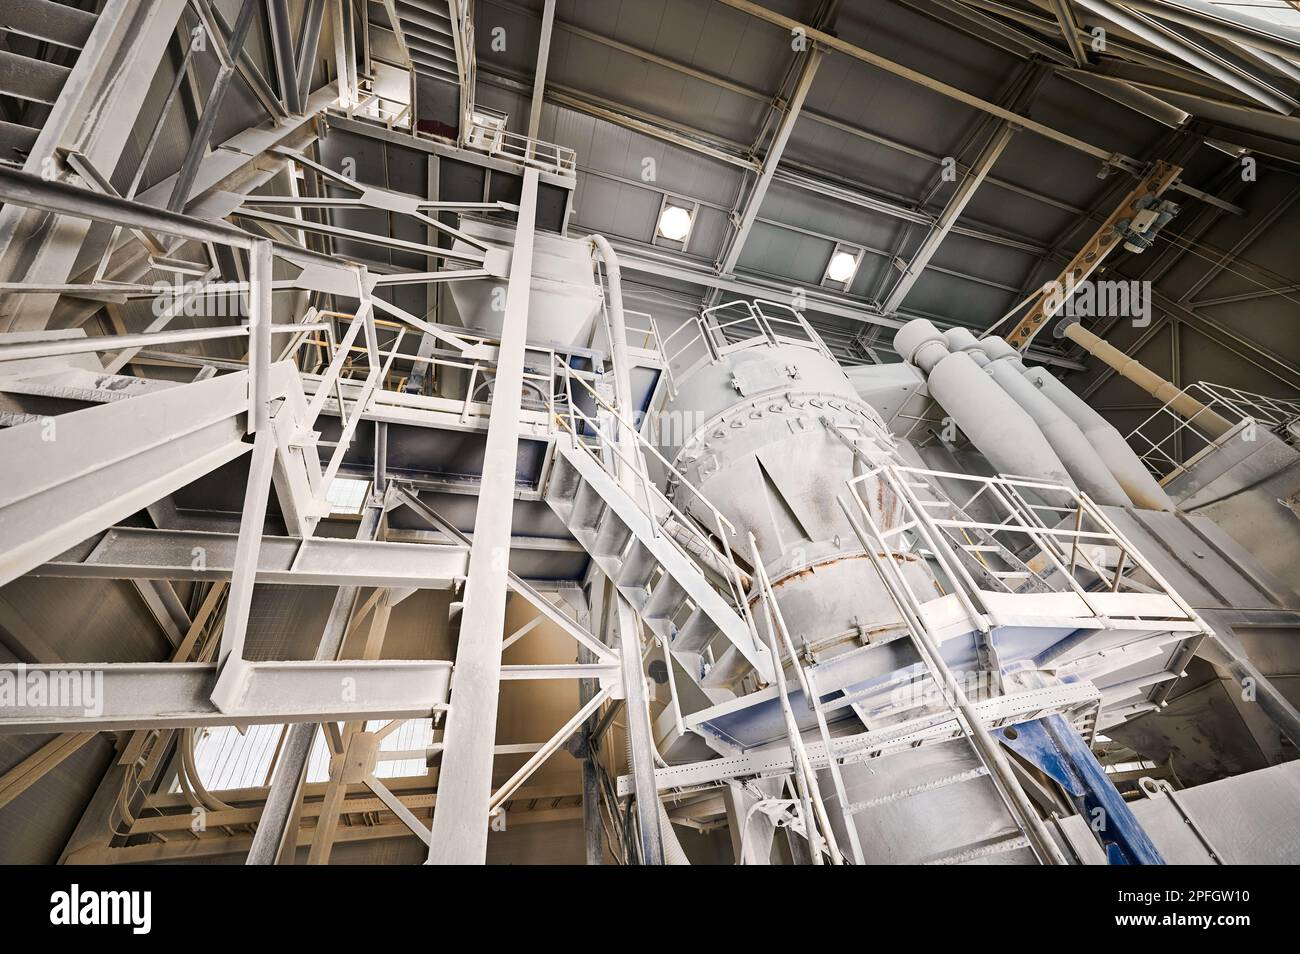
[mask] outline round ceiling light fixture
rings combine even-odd
[[[847,284],[853,276],[856,270],[858,261],[856,256],[846,251],[836,251],[832,256],[828,265],[826,275],[830,280],[841,284]]]
[[[671,241],[684,241],[691,229],[692,217],[691,211],[681,206],[666,205],[661,212],[658,222],[657,231],[660,236]]]

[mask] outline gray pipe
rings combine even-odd
[[[1174,504],[1116,429],[1080,397],[1042,368],[1027,369],[1024,376],[1069,417],[1074,421],[1133,503],[1140,508],[1156,510],[1175,510]]]
[[[966,329],[953,329],[963,334],[954,336],[951,331],[946,334],[951,345],[958,345],[979,361],[979,355],[986,355],[985,371],[1033,419],[1080,489],[1096,502],[1103,505],[1130,506],[1131,500],[1076,423],[1024,376],[1025,369],[1018,353],[1000,337],[990,337],[977,341]]]
[[[1075,485],[1067,470],[1029,415],[984,373],[972,355],[961,351],[950,353],[943,337],[928,319],[915,319],[898,330],[894,340],[894,350],[926,375],[930,394],[1000,473],[1059,483],[1074,489]]]
[[[661,824],[662,807],[657,811],[651,806],[660,804],[654,778],[653,733],[646,702],[645,679],[642,667],[640,634],[633,608],[611,582],[607,591],[612,599],[621,659],[620,663],[626,695],[629,772],[633,775],[644,865],[656,865],[664,863],[665,843],[673,837],[672,831],[664,833]],[[630,375],[621,289],[621,274],[617,255],[604,236],[592,235],[587,239],[604,260],[608,287],[607,309],[610,323],[611,349],[618,414],[631,418]],[[620,485],[636,500],[636,477],[629,463],[639,451],[633,434],[615,421],[621,457],[617,467]]]

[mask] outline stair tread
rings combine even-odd
[[[557,449],[581,475],[583,484],[591,488],[609,511],[625,524],[638,543],[664,571],[665,575],[656,586],[645,605],[647,615],[670,611],[673,616],[686,598],[699,610],[704,612],[751,664],[768,668],[767,654],[755,645],[752,633],[744,619],[708,582],[696,563],[663,534],[654,532],[650,518],[601,466],[584,451],[571,446],[571,441],[557,442]],[[610,557],[593,552],[592,556],[618,584],[621,591],[629,587],[630,577],[621,581]],[[656,602],[656,594],[666,582],[673,588],[658,597],[663,606]]]
[[[13,160],[19,159],[17,153],[28,153],[35,146],[40,130],[19,124],[0,121],[0,159]]]
[[[83,49],[91,34],[98,19],[94,14],[51,0],[0,0],[0,29],[14,32],[75,49]]]
[[[9,95],[20,99],[54,105],[71,70],[56,64],[0,50],[0,94]]]

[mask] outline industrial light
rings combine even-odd
[[[852,279],[858,265],[858,257],[847,251],[837,250],[830,259],[826,272],[826,278],[837,283],[846,284]]]
[[[684,241],[691,230],[692,222],[692,214],[690,210],[681,206],[665,205],[660,214],[657,226],[657,234],[666,239],[679,242]]]

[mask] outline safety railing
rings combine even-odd
[[[637,311],[624,310],[626,342],[630,348],[653,353],[663,358],[662,342],[657,324],[651,314]]]
[[[1178,475],[1217,450],[1249,427],[1270,432],[1293,447],[1300,443],[1300,401],[1280,399],[1202,381],[1190,385],[1154,412],[1128,434],[1126,439],[1150,472],[1161,480]],[[1205,409],[1186,417],[1175,408],[1189,406],[1183,398],[1191,398]],[[1233,425],[1228,432],[1217,434],[1205,422],[1217,419]]]
[[[738,531],[713,503],[644,438],[629,421],[584,378],[561,363],[555,367],[562,386],[563,403],[552,403],[552,422],[573,437],[576,446],[616,479],[621,468],[633,478],[636,490],[632,499],[639,499],[653,529],[705,573],[705,577],[721,581],[721,594],[746,622],[756,647],[763,646],[751,613],[747,595],[750,579],[737,563],[730,540]],[[647,465],[647,453],[697,504],[708,533],[660,489]],[[611,425],[630,437],[631,454],[621,450],[616,433],[609,433]],[[584,412],[582,404],[589,404],[596,413]]]
[[[665,362],[674,386],[706,363],[714,363],[727,354],[752,347],[793,345],[812,349],[831,360],[836,360],[819,335],[799,312],[787,305],[769,300],[756,299],[732,301],[706,309],[662,338],[661,344]]]
[[[413,410],[434,410],[455,416],[460,424],[489,415],[498,340],[461,329],[446,329],[446,344],[415,353],[400,351],[401,336],[411,330],[405,323],[375,319],[376,328],[394,331],[397,335],[376,352],[375,358],[384,362],[383,389],[376,401],[408,405]],[[521,407],[545,416],[557,394],[558,379],[552,372],[554,365],[575,359],[574,354],[530,345],[526,352]],[[318,395],[321,390],[322,350],[332,354],[338,346],[333,343],[333,331],[326,327],[323,340],[303,335],[295,339],[281,357],[293,357],[299,365],[305,387]],[[335,390],[347,395],[355,385],[355,370],[345,363]],[[367,349],[353,343],[344,349],[353,355],[365,354]],[[321,316],[336,314],[322,311]]]
[[[629,349],[651,355],[667,369],[663,339],[656,321],[650,313],[624,309],[624,341]],[[596,286],[601,292],[601,316],[607,338],[613,342],[613,329],[609,317],[608,305],[604,297],[607,286],[606,266],[602,256],[593,255],[592,262]]]
[[[468,114],[467,125],[462,141],[463,146],[485,152],[490,155],[533,166],[549,171],[570,176],[576,173],[576,152],[572,148],[535,139],[525,135],[509,131],[505,126],[506,114],[476,105]]]
[[[972,618],[992,615],[983,594],[1017,594],[1031,575],[1051,591],[1074,593],[1095,616],[1156,624],[1167,622],[1202,624],[1199,617],[1098,506],[1083,494],[1061,485],[1004,476],[990,477],[937,471],[890,464],[872,468],[848,482],[851,497],[864,515],[875,513],[870,501],[892,499],[902,508],[895,523],[880,526],[879,539],[886,552],[917,554],[929,560]],[[964,500],[955,500],[937,488],[941,481],[945,487],[972,491]],[[978,582],[962,552],[975,558],[987,571]],[[997,554],[1004,550],[1016,555],[1018,566],[998,566]],[[1109,594],[1149,597],[1155,594],[1169,599],[1115,600]],[[903,576],[903,584],[916,604],[924,602]],[[1031,498],[1054,503],[1030,503]]]

